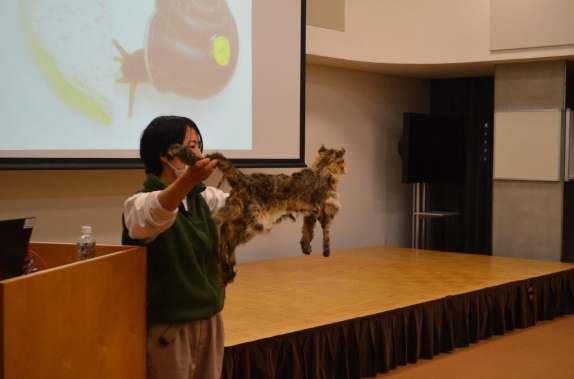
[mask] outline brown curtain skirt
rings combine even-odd
[[[225,347],[222,379],[250,379],[293,378],[301,379],[336,378],[356,379],[375,376],[379,373],[385,373],[407,363],[416,363],[418,359],[430,359],[443,352],[448,352],[496,335],[502,335],[517,328],[533,326],[537,322],[551,319],[574,312],[574,269],[561,272],[514,282],[376,314],[233,346]]]

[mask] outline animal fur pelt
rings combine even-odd
[[[205,156],[209,158],[218,160],[217,166],[230,186],[231,190],[224,206],[217,211],[214,217],[219,229],[220,283],[223,287],[233,281],[236,275],[236,263],[235,250],[237,246],[248,242],[257,234],[269,232],[273,225],[287,218],[294,220],[299,213],[304,214],[301,243],[302,253],[311,254],[311,242],[314,236],[314,229],[318,220],[323,230],[323,256],[328,257],[330,253],[330,225],[340,206],[337,188],[341,175],[347,172],[344,156],[345,150],[327,149],[322,145],[314,162],[311,166],[289,175],[279,174],[275,175],[261,173],[245,174],[232,165],[229,159],[217,152]],[[177,144],[171,146],[167,153],[172,157],[178,157],[184,164],[193,165],[199,158],[185,145]]]

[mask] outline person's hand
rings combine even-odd
[[[191,182],[197,183],[206,180],[213,172],[218,162],[217,160],[211,160],[208,158],[203,158],[198,161],[193,165],[188,166],[188,167],[182,176],[185,176],[185,179]]]
[[[213,172],[218,162],[217,160],[211,160],[208,158],[203,158],[192,165],[188,166],[181,176],[180,176],[171,184],[159,193],[158,200],[164,209],[171,210],[175,210],[192,188],[199,183],[207,179]]]

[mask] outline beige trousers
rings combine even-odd
[[[147,379],[219,379],[222,371],[224,344],[224,332],[221,314],[217,313],[209,319],[185,323],[174,339],[166,346],[159,341],[171,324],[155,323],[149,325],[147,337]]]

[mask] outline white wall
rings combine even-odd
[[[345,5],[344,24],[344,32],[311,26],[307,26],[307,54],[319,56],[360,62],[402,64],[451,64],[477,62],[502,62],[511,60],[569,56],[574,56],[574,45],[542,47],[535,45],[528,49],[511,49],[500,51],[491,51],[491,4],[496,0],[366,0],[358,1],[346,0]],[[550,7],[560,7],[564,9],[571,9],[571,0],[555,0],[551,2],[539,0],[515,1],[525,7],[537,4],[543,11]],[[535,33],[552,36],[557,31],[574,22],[574,14],[557,19],[552,29],[546,26],[540,27]],[[511,11],[496,19],[498,26],[505,25],[511,28],[521,13]],[[541,22],[531,21],[535,25],[548,25],[543,23],[547,16],[545,12],[539,12]]]
[[[346,148],[349,173],[342,177],[339,190],[343,208],[334,220],[331,230],[331,251],[382,244],[382,234],[387,234],[388,245],[409,247],[412,198],[411,185],[401,184],[401,163],[397,149],[402,132],[402,112],[427,112],[429,105],[429,85],[426,81],[318,66],[308,65],[306,85],[306,162],[311,163],[320,144]],[[143,170],[89,170],[83,171],[63,170],[59,171],[0,171],[0,219],[33,216],[38,218],[32,237],[34,241],[47,242],[74,243],[82,225],[91,224],[99,244],[120,244],[122,202],[140,187],[143,180]],[[286,221],[278,225],[267,236],[259,236],[237,251],[239,262],[300,255],[299,239],[302,220],[295,223]],[[321,230],[319,225],[313,245],[314,253],[321,252]],[[294,170],[278,169],[266,169],[270,173],[289,173]],[[207,184],[215,184],[219,179],[217,172]]]

